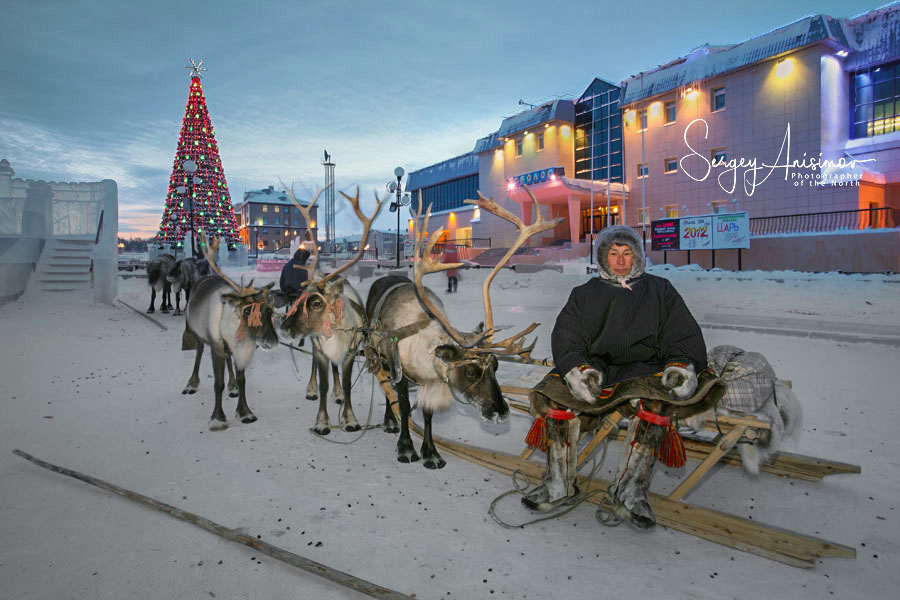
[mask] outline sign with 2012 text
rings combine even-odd
[[[713,218],[709,216],[701,217],[687,217],[681,219],[680,232],[680,250],[709,250],[714,248],[713,243]]]

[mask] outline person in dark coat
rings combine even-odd
[[[307,270],[299,267],[305,266],[311,254],[310,252],[301,246],[295,252],[291,260],[286,263],[282,269],[281,273],[279,286],[282,294],[292,301],[299,297],[302,292],[302,285],[308,278]]]
[[[644,253],[640,238],[629,226],[615,226],[603,230],[597,237],[598,276],[572,290],[566,304],[558,316],[550,338],[556,372],[562,376],[572,397],[595,405],[604,388],[629,379],[663,374],[662,383],[670,396],[680,400],[690,398],[697,389],[697,374],[706,368],[706,348],[700,328],[682,298],[668,280],[644,272]],[[610,490],[612,500],[628,509],[630,523],[640,528],[653,527],[656,519],[646,499],[655,457],[665,432],[647,412],[636,411],[639,417],[631,419],[618,475]],[[548,473],[544,484],[522,500],[532,510],[544,511],[563,503],[575,494],[575,444],[551,443],[548,452]],[[580,419],[574,418],[565,421],[569,429],[567,440],[578,440]]]

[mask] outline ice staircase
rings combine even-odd
[[[57,294],[89,302],[93,302],[93,263],[95,243],[95,236],[68,236],[66,237],[55,237],[48,240],[44,247],[35,272],[30,279],[27,293],[30,297],[53,295]]]

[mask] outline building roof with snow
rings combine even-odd
[[[277,190],[271,185],[266,188],[255,190],[251,190],[244,192],[243,199],[233,206],[236,208],[248,203],[259,204],[277,204],[291,206],[295,205],[290,199],[285,190]],[[308,206],[310,202],[297,199],[301,205]]]
[[[900,58],[900,2],[896,2],[883,8],[843,21],[844,28],[847,34],[849,44],[852,51],[846,62],[845,68],[849,70],[855,70],[869,66],[891,61]]]
[[[852,50],[845,28],[845,20],[835,19],[826,15],[807,16],[795,22],[738,44],[714,46],[707,44],[694,49],[687,55],[647,72],[628,78],[621,83],[625,89],[621,104],[625,105],[667,92],[683,86],[695,85],[699,82],[767,59],[783,53],[818,43],[826,43],[837,49]]]

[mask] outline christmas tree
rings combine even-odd
[[[160,244],[167,244],[181,250],[185,236],[192,232],[194,237],[199,243],[204,233],[211,239],[215,237],[225,239],[229,250],[234,250],[239,240],[232,204],[200,80],[200,72],[207,70],[202,67],[202,60],[195,64],[191,58],[191,81],[186,108],[168,188],[166,204],[157,239]]]

